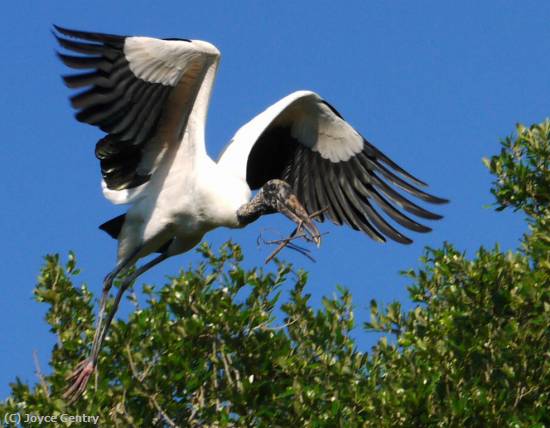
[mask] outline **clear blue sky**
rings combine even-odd
[[[412,172],[429,183],[434,194],[452,199],[452,203],[439,209],[446,219],[433,224],[434,233],[416,236],[413,246],[379,245],[357,232],[324,224],[321,230],[330,232],[320,250],[315,250],[316,264],[287,252],[288,259],[310,271],[309,291],[316,306],[323,295],[332,295],[338,282],[352,289],[358,322],[366,320],[370,298],[385,302],[397,299],[407,304],[406,282],[397,271],[416,266],[424,246],[440,246],[446,239],[471,256],[480,245],[491,247],[498,240],[504,249],[515,248],[524,229],[520,214],[497,213],[482,206],[493,202],[489,190],[491,179],[480,160],[499,151],[499,139],[511,133],[516,122],[531,123],[543,120],[550,112],[550,3],[544,1],[383,2],[379,1],[334,2],[330,1],[272,2],[263,1],[201,2],[97,1],[85,3],[64,0],[52,2],[6,2],[0,20],[2,51],[0,106],[3,128],[0,146],[2,211],[0,215],[2,276],[0,363],[0,399],[8,395],[8,384],[17,376],[35,382],[32,350],[37,351],[45,371],[54,339],[43,319],[46,307],[32,301],[32,291],[45,253],[76,251],[82,271],[81,280],[99,292],[103,276],[114,266],[116,244],[96,226],[123,211],[102,198],[98,165],[93,155],[94,144],[101,134],[97,129],[75,122],[59,75],[65,71],[55,57],[51,24],[114,33],[202,39],[212,42],[222,51],[222,61],[212,99],[207,131],[209,153],[215,158],[239,126],[269,105],[295,89],[313,89],[330,101],[364,136]],[[257,247],[255,239],[262,228],[274,227],[285,233],[293,228],[286,220],[269,217],[242,231],[221,230],[206,236],[216,246],[230,237],[244,246],[249,266],[261,262],[271,250]],[[180,267],[196,263],[197,257],[190,253],[165,262],[142,279],[160,284],[166,275],[176,274]],[[358,329],[355,334],[364,351],[373,343],[372,337]]]

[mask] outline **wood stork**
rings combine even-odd
[[[100,349],[124,291],[141,274],[169,257],[188,251],[198,244],[207,232],[217,227],[241,228],[265,214],[280,212],[305,229],[305,233],[318,244],[321,236],[310,215],[323,210],[318,220],[328,219],[337,224],[346,224],[380,242],[387,238],[406,244],[412,241],[391,225],[379,210],[401,226],[419,233],[432,230],[405,215],[399,208],[422,218],[433,220],[442,218],[404,197],[400,190],[426,202],[437,204],[448,202],[419,189],[427,185],[406,171],[366,140],[329,104],[313,91],[298,91],[284,97],[239,129],[216,163],[205,150],[205,125],[209,101],[221,54],[211,43],[195,40],[122,36],[71,30],[54,26],[54,34],[61,48],[78,54],[57,53],[67,67],[86,71],[62,77],[69,88],[86,88],[71,98],[77,120],[97,126],[107,134],[96,144],[95,155],[100,160],[103,193],[112,203],[130,205],[126,213],[102,224],[100,228],[118,240],[117,265],[105,278],[91,354],[74,369],[65,397],[75,401],[84,391],[89,378],[96,366]],[[105,306],[114,278],[124,273],[140,259],[156,252],[161,254],[138,268],[123,280],[112,308],[105,318]]]

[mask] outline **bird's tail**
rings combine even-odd
[[[99,229],[103,230],[108,234],[114,239],[118,239],[120,233],[123,225],[125,221],[126,214],[123,214],[111,219],[104,223],[99,226]]]

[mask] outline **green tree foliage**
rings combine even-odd
[[[372,300],[370,321],[363,327],[370,331],[384,334],[372,351],[360,352],[349,332],[355,327],[350,294],[341,288],[338,297],[324,300],[322,309],[312,309],[305,289],[307,275],[280,261],[273,272],[243,269],[241,249],[230,242],[214,253],[206,244],[199,249],[204,261],[196,268],[183,271],[162,287],[142,286],[146,304],[141,307],[133,294],[130,298],[136,308],[127,320],[115,321],[99,360],[99,375],[91,381],[85,397],[70,407],[61,398],[66,376],[83,357],[93,336],[94,298],[86,286],[74,287],[79,278],[74,254],[63,265],[58,256],[47,256],[35,292],[36,300],[50,306],[45,319],[58,339],[51,356],[50,369],[32,386],[15,379],[10,397],[0,405],[0,415],[16,412],[39,415],[83,414],[99,416],[101,426],[289,426],[293,427],[498,426],[549,426],[550,380],[550,121],[527,129],[519,125],[516,136],[503,141],[501,154],[484,161],[496,178],[492,190],[498,210],[509,206],[524,212],[529,227],[517,252],[502,253],[499,248],[480,249],[472,260],[449,244],[437,249],[426,249],[420,269],[404,272],[411,279],[410,296],[417,306],[406,312],[396,302],[383,307]],[[288,299],[279,303],[283,284],[291,289]]]

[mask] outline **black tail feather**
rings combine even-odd
[[[122,227],[124,223],[126,214],[123,214],[111,219],[104,223],[99,226],[99,229],[103,230],[108,234],[114,239],[118,239],[118,237],[121,231]]]

